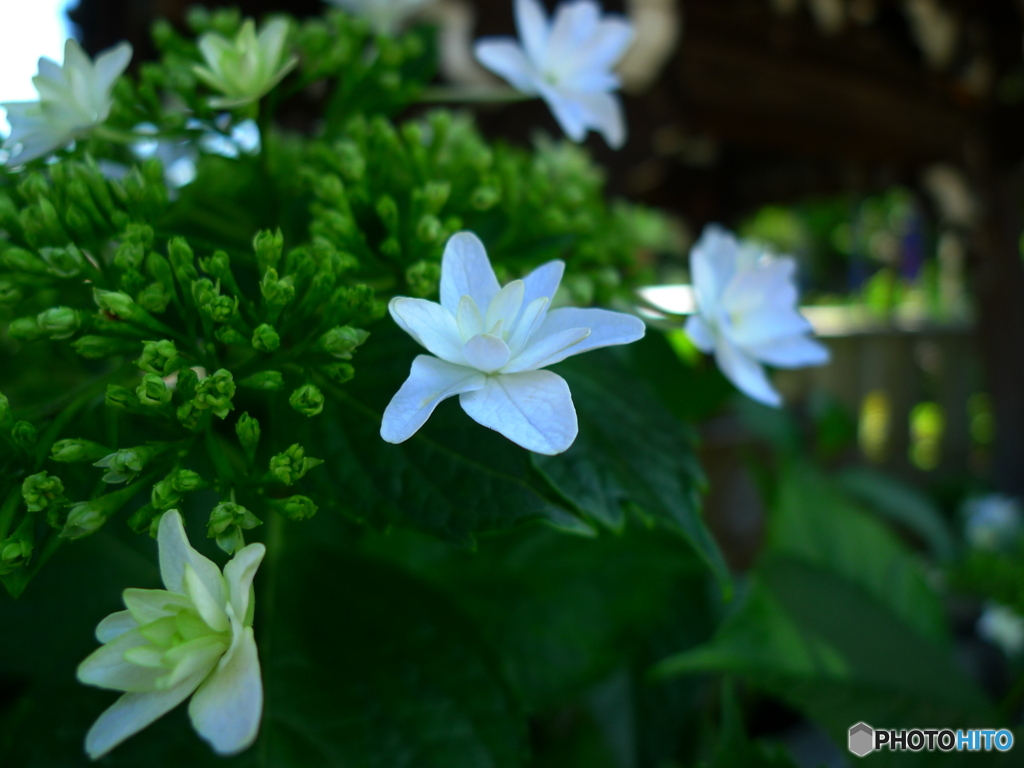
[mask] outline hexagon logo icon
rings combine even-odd
[[[859,757],[863,757],[874,751],[874,729],[865,723],[861,722],[849,728],[848,739],[848,747],[850,752]]]

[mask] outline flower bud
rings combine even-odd
[[[356,143],[350,140],[341,140],[334,145],[335,161],[343,177],[350,182],[360,181],[365,176],[366,164],[364,156]]]
[[[154,282],[140,290],[137,295],[137,303],[147,311],[156,314],[162,314],[174,297],[168,290],[161,282]]]
[[[309,498],[305,496],[297,495],[285,499],[272,502],[274,508],[290,520],[297,522],[308,520],[314,516],[318,509],[317,505]]]
[[[102,480],[107,483],[114,484],[131,481],[145,466],[152,458],[162,451],[163,446],[142,446],[131,448],[121,449],[104,457],[92,465],[97,467],[106,468],[107,472],[103,475]]]
[[[78,539],[94,533],[104,525],[110,513],[99,499],[94,501],[78,503],[72,507],[60,535],[62,538],[73,539]]]
[[[230,274],[230,259],[227,253],[223,251],[217,251],[209,257],[199,259],[200,268],[206,273],[219,280],[223,279]]]
[[[61,248],[41,248],[39,252],[41,258],[46,265],[49,273],[60,278],[71,278],[77,276],[86,264],[85,258],[81,252],[74,244]]]
[[[268,269],[260,285],[261,293],[268,306],[273,309],[281,309],[294,299],[295,293],[292,277],[278,279],[278,272],[274,269]]]
[[[146,374],[143,378],[142,384],[137,387],[136,393],[141,404],[148,407],[161,407],[170,403],[173,393],[161,376],[154,374]]]
[[[155,519],[158,519],[158,510],[150,503],[144,505],[134,512],[129,518],[127,522],[132,531],[137,534],[149,531]]]
[[[214,284],[209,278],[201,278],[192,283],[192,293],[195,304],[199,307],[204,308],[211,304],[219,295],[219,284]]]
[[[315,385],[307,384],[295,390],[289,398],[290,405],[298,412],[308,417],[312,417],[320,414],[323,410],[325,402],[323,394]]]
[[[399,210],[394,198],[389,195],[385,194],[378,199],[376,205],[376,212],[389,233],[393,234],[399,229]]]
[[[128,295],[122,292],[106,291],[99,289],[94,289],[94,297],[97,304],[103,312],[113,319],[118,319],[126,321],[132,321],[146,319],[147,313]]]
[[[298,444],[294,444],[284,452],[276,455],[271,458],[269,465],[271,475],[286,485],[292,485],[303,477],[311,469],[322,464],[323,460],[313,458],[305,456],[304,448]]]
[[[81,314],[77,311],[68,307],[55,307],[40,313],[37,317],[37,323],[40,330],[54,340],[66,339],[73,335],[81,325]]]
[[[260,520],[246,508],[234,502],[222,502],[212,510],[208,524],[208,537],[216,539],[218,546],[226,552],[232,554],[245,545],[242,530],[250,530],[262,524]]]
[[[140,403],[135,393],[124,387],[116,385],[108,385],[105,400],[106,406],[118,410],[133,410],[140,407]]]
[[[253,246],[260,274],[264,274],[272,269],[276,269],[282,254],[284,241],[282,232],[279,228],[276,232],[261,231],[254,237]]]
[[[160,376],[168,376],[179,368],[180,361],[179,354],[173,341],[164,339],[165,340],[148,341],[144,344],[142,354],[135,364],[143,371]]]
[[[174,290],[174,281],[173,270],[170,263],[167,258],[155,252],[151,252],[146,256],[145,268],[150,277],[161,284],[173,298]]]
[[[282,374],[279,371],[271,370],[256,373],[240,381],[239,385],[247,388],[268,391],[281,391],[284,387],[284,382]]]
[[[199,381],[196,387],[196,394],[193,402],[196,407],[202,410],[211,409],[215,415],[223,419],[233,407],[231,402],[236,389],[231,372],[222,369]]]
[[[59,477],[51,477],[44,471],[27,477],[22,484],[22,494],[29,512],[40,512],[52,506],[66,503],[64,496],[64,486]]]
[[[441,271],[440,264],[435,261],[422,260],[410,266],[405,273],[405,277],[410,293],[417,297],[424,298],[436,295],[440,283]]]
[[[195,266],[194,254],[186,239],[179,237],[168,241],[168,256],[175,275],[182,287],[187,291],[192,282],[199,278]]]
[[[30,450],[34,447],[37,440],[37,431],[35,426],[26,421],[18,421],[12,426],[11,436],[16,445],[26,450]]]
[[[416,235],[419,241],[426,244],[433,244],[441,240],[444,234],[444,229],[442,224],[438,218],[429,214],[421,217],[417,224]]]
[[[470,195],[470,203],[473,208],[480,211],[486,211],[492,208],[500,202],[501,197],[500,190],[493,186],[480,186]]]
[[[280,346],[280,338],[274,327],[268,324],[262,324],[255,329],[252,339],[252,345],[254,349],[265,352],[275,352]]]
[[[237,297],[233,297],[221,295],[208,304],[202,307],[203,311],[215,322],[220,323],[229,323],[238,314],[239,300]]]
[[[191,368],[185,368],[178,373],[175,389],[182,399],[186,401],[194,399],[199,380],[198,373]]]
[[[315,188],[315,193],[319,199],[328,204],[335,207],[339,207],[343,203],[343,199],[345,195],[345,188],[343,183],[340,178],[332,174],[328,174],[321,177],[316,181]]]
[[[8,328],[8,335],[13,339],[20,341],[35,341],[46,337],[46,332],[40,328],[36,317],[26,317],[24,318],[19,318],[11,322]]]
[[[139,343],[116,338],[94,335],[87,335],[81,337],[73,342],[72,346],[79,355],[88,359],[101,359],[110,356],[133,353],[137,348]]]
[[[331,329],[320,338],[318,345],[321,350],[339,359],[350,360],[354,351],[368,339],[369,333],[363,330],[344,326]]]
[[[10,574],[27,564],[30,560],[33,549],[33,542],[27,537],[20,537],[14,535],[0,543],[0,576]]]
[[[20,288],[12,281],[5,279],[0,279],[0,307],[12,307],[17,305],[23,298],[23,294]]]
[[[64,439],[54,443],[51,449],[51,459],[58,462],[67,463],[94,461],[108,455],[112,451],[97,443],[82,439]]]
[[[355,369],[350,363],[335,363],[320,367],[321,371],[326,375],[336,384],[344,384],[352,380],[355,375]]]
[[[422,199],[428,214],[437,215],[448,201],[451,190],[451,186],[449,182],[428,182],[421,190],[417,190],[414,194]]]
[[[122,292],[131,295],[138,293],[146,284],[146,279],[139,270],[129,269],[122,273],[119,283],[119,287]]]
[[[24,272],[32,274],[45,274],[47,271],[47,266],[45,262],[35,254],[27,250],[15,247],[12,247],[3,252],[0,262],[8,269],[12,272]]]
[[[183,469],[178,471],[172,479],[172,483],[175,489],[182,493],[187,493],[196,491],[206,487],[207,484],[198,473],[191,470]]]
[[[130,269],[139,270],[143,265],[146,255],[146,248],[141,242],[134,242],[124,241],[117,247],[114,257],[114,265],[120,270],[125,271]]]

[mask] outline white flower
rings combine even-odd
[[[193,67],[197,76],[210,87],[224,94],[224,97],[213,97],[208,101],[214,109],[232,109],[258,100],[280,82],[299,63],[296,56],[285,59],[285,47],[290,26],[284,19],[275,19],[264,25],[257,38],[254,21],[247,18],[232,42],[216,32],[207,32],[200,39],[198,45],[207,65]]]
[[[965,536],[969,544],[973,547],[986,550],[998,550],[1014,543],[1024,530],[1024,514],[1017,499],[997,494],[969,499],[965,505],[966,518]]]
[[[40,96],[39,101],[5,103],[12,132],[3,145],[13,153],[10,162],[25,163],[61,148],[108,118],[112,105],[111,94],[115,81],[124,72],[132,57],[132,46],[125,41],[99,55],[94,64],[74,39],[67,39],[62,66],[47,58],[40,58],[38,74],[32,80]]]
[[[1011,609],[995,603],[989,603],[978,620],[976,627],[979,636],[1002,649],[1007,656],[1017,656],[1024,648],[1024,618]]]
[[[536,0],[515,0],[516,23],[522,45],[512,38],[486,38],[478,41],[474,51],[478,60],[523,93],[543,97],[568,136],[578,142],[583,140],[589,128],[599,131],[610,146],[617,149],[625,143],[627,131],[620,100],[613,93],[619,86],[619,79],[611,70],[625,53],[633,37],[633,28],[624,17],[609,15],[601,19],[601,7],[593,0],[571,0],[558,6],[553,21],[549,21],[542,5]]]
[[[352,14],[367,19],[375,31],[381,34],[393,34],[412,15],[423,6],[437,1],[435,0],[327,0],[328,2],[345,10]]]
[[[256,738],[262,713],[263,693],[260,668],[252,626],[254,610],[252,581],[266,551],[262,544],[252,544],[239,551],[221,573],[217,566],[190,546],[178,511],[170,510],[160,520],[158,535],[160,571],[166,590],[126,589],[123,599],[128,610],[112,614],[100,623],[95,634],[104,645],[83,661],[77,670],[80,682],[126,693],[99,717],[86,737],[86,752],[96,760],[195,693],[188,708],[193,727],[220,755],[233,755],[249,747]]]
[[[755,400],[773,406],[781,406],[781,397],[770,383],[762,367],[762,363],[781,368],[795,368],[825,364],[830,359],[827,348],[807,336],[812,327],[797,309],[798,294],[794,279],[796,264],[792,258],[774,257],[753,244],[740,244],[731,233],[713,225],[706,228],[690,255],[692,279],[697,308],[686,324],[686,333],[701,351],[714,354],[720,369],[735,386]]]
[[[524,278],[500,288],[481,240],[465,231],[450,238],[443,257],[439,304],[422,299],[395,297],[388,307],[395,322],[435,356],[419,355],[413,363],[411,373],[384,413],[381,436],[391,444],[406,441],[422,426],[442,400],[459,394],[462,409],[477,422],[498,432],[526,449],[551,456],[569,449],[577,434],[576,414],[566,382],[556,374],[541,369],[579,353],[606,346],[630,343],[643,337],[646,328],[640,319],[626,314],[599,309],[563,308],[547,311],[561,280],[565,264],[559,260],[546,263]]]

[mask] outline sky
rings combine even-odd
[[[4,7],[3,22],[0,26],[0,102],[34,100],[38,97],[32,83],[32,77],[36,74],[38,59],[43,55],[59,63],[63,61],[63,43],[72,31],[64,13],[65,6],[77,4],[75,0],[70,3],[66,0],[3,0]],[[0,106],[0,134],[6,135],[9,130],[5,110]]]

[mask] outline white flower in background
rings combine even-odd
[[[999,550],[1016,542],[1024,531],[1024,514],[1019,503],[1016,499],[998,494],[991,494],[986,496],[969,499],[965,505],[965,538],[972,547],[987,550]]]
[[[1001,648],[1006,655],[1012,657],[1018,655],[1024,648],[1024,618],[1011,609],[995,603],[991,603],[986,606],[976,625],[977,634],[983,639]]]
[[[551,456],[569,449],[577,434],[576,414],[566,382],[556,374],[541,369],[579,353],[606,346],[630,343],[644,337],[644,322],[628,314],[599,309],[561,308],[549,311],[550,303],[561,281],[565,263],[554,260],[502,288],[497,281],[482,242],[473,234],[465,231],[450,238],[443,257],[439,304],[422,299],[395,297],[388,306],[395,322],[435,356],[419,355],[413,363],[411,373],[384,413],[381,435],[385,441],[398,444],[412,437],[442,400],[459,394],[462,409],[475,421],[498,432],[528,450]]]
[[[601,16],[601,7],[593,0],[573,0],[560,4],[550,22],[539,0],[515,0],[515,16],[521,44],[512,38],[483,38],[475,47],[476,58],[486,67],[502,77],[523,94],[540,96],[546,101],[563,130],[573,141],[582,142],[589,128],[600,132],[611,147],[618,149],[625,143],[627,132],[621,103],[613,92],[619,88],[619,80],[612,70],[625,53],[633,38],[632,26],[624,17],[612,15]]]
[[[166,590],[127,589],[124,593],[126,610],[110,615],[97,626],[96,637],[104,644],[80,664],[77,677],[83,683],[126,692],[95,723],[86,737],[86,752],[95,760],[150,724],[194,693],[188,709],[194,728],[220,755],[233,755],[249,747],[256,738],[262,713],[263,693],[260,668],[252,626],[254,611],[252,581],[266,551],[262,544],[252,544],[239,551],[221,572],[215,564],[190,547],[179,513],[173,509],[161,517],[158,533],[160,571]]]
[[[257,37],[254,20],[246,19],[233,41],[215,32],[207,32],[200,38],[198,45],[207,66],[194,66],[195,74],[211,88],[220,92],[225,96],[210,98],[209,103],[215,109],[232,109],[258,100],[280,82],[299,63],[296,56],[285,58],[289,25],[284,19],[275,19],[264,25]]]
[[[40,58],[38,74],[32,78],[39,95],[39,101],[4,103],[12,131],[3,147],[13,153],[7,164],[28,162],[61,148],[106,120],[112,107],[111,93],[115,82],[126,69],[132,57],[132,46],[125,41],[104,52],[93,62],[74,39],[68,39],[65,44],[63,65],[59,65],[47,58]]]
[[[827,348],[809,337],[812,327],[797,309],[798,294],[794,279],[796,264],[792,258],[772,256],[756,245],[739,243],[733,235],[720,227],[708,226],[690,253],[691,273],[697,311],[688,320],[685,331],[700,351],[714,354],[719,368],[736,387],[753,399],[771,406],[781,406],[781,398],[766,376],[761,364],[784,368],[796,368],[826,364],[830,358]]]
[[[353,15],[365,18],[371,25],[375,31],[381,34],[391,34],[397,31],[408,18],[421,8],[437,0],[326,0],[330,3],[347,11]]]

